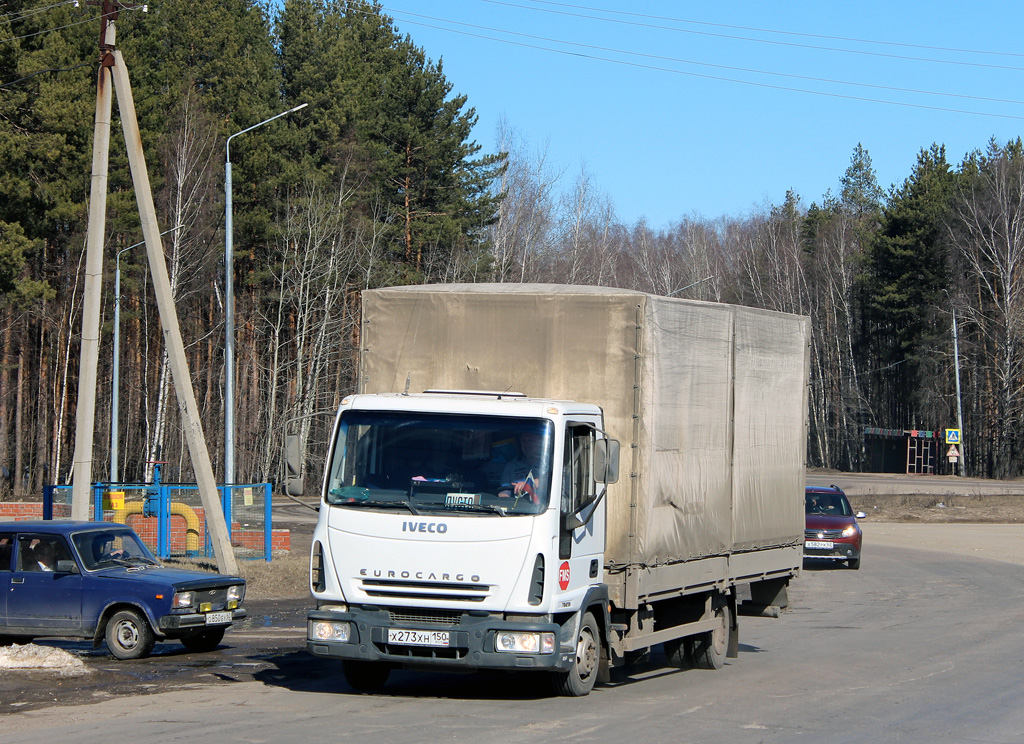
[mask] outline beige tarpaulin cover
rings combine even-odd
[[[735,306],[667,298],[614,288],[531,284],[418,285],[364,292],[360,393],[400,392],[434,389],[468,389],[524,392],[527,396],[593,403],[603,407],[609,434],[622,443],[621,479],[609,488],[606,560],[611,564],[656,565],[765,547],[798,544],[802,539],[809,323],[807,318]]]

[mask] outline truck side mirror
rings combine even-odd
[[[595,478],[598,482],[613,484],[618,481],[619,471],[620,444],[618,440],[606,439],[599,439],[595,444],[595,459],[594,464]]]
[[[285,495],[298,497],[304,495],[304,479],[302,475],[301,460],[301,441],[299,435],[289,434],[285,436],[284,459],[284,468],[283,491]]]

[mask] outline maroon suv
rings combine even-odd
[[[856,520],[865,516],[864,512],[854,513],[846,496],[839,487],[833,485],[829,487],[805,487],[805,538],[803,554],[805,558],[845,561],[850,569],[859,569],[861,560],[862,532]]]

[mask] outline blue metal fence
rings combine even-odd
[[[93,483],[93,520],[130,523],[154,554],[161,558],[178,557],[210,557],[214,555],[200,495],[196,484],[161,483],[158,468],[151,483]],[[221,504],[236,558],[272,560],[272,485],[267,483],[220,485]],[[70,517],[71,485],[44,486],[43,519]]]

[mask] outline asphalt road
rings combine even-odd
[[[399,672],[382,695],[360,695],[349,690],[336,667],[304,655],[300,630],[280,607],[227,636],[227,647],[208,655],[190,655],[171,650],[149,664],[134,664],[135,682],[87,692],[94,705],[67,705],[78,693],[54,691],[57,707],[5,706],[0,719],[0,739],[6,743],[50,741],[77,742],[148,740],[229,742],[356,741],[367,744],[436,741],[455,742],[618,741],[723,743],[848,742],[1010,743],[1024,741],[1024,581],[1018,564],[881,543],[867,546],[861,571],[823,565],[809,566],[791,589],[792,610],[778,619],[741,618],[740,655],[719,672],[668,669],[659,658],[580,700],[550,697],[538,678],[495,675],[464,676]],[[124,676],[110,658],[102,655],[85,659],[99,671]],[[161,679],[154,666],[186,668]],[[166,692],[130,695],[143,684]]]

